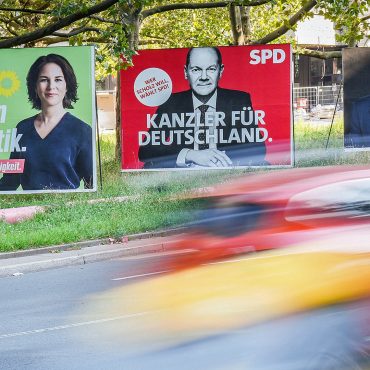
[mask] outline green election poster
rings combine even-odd
[[[47,192],[92,191],[96,190],[95,130],[96,119],[94,62],[94,48],[89,46],[72,47],[20,48],[0,49],[0,192],[9,194]]]

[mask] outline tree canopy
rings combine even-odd
[[[0,48],[44,46],[67,42],[72,45],[93,44],[97,45],[97,58],[100,68],[100,72],[108,74],[125,64],[129,64],[132,56],[138,48],[178,47],[210,45],[224,45],[263,44],[273,42],[293,41],[290,34],[300,20],[318,14],[333,21],[338,31],[338,40],[344,44],[353,45],[366,35],[369,29],[367,13],[369,9],[370,0],[230,0],[221,1],[199,0],[104,0],[100,1],[84,0],[56,0],[52,1],[40,0],[0,0]],[[340,56],[340,52],[328,54],[316,51],[309,51],[296,48],[297,52],[310,54],[321,58]]]

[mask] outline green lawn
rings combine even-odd
[[[301,167],[323,166],[349,164],[368,164],[370,157],[368,152],[345,152],[343,148],[343,119],[335,119],[330,132],[331,122],[324,122],[312,123],[305,121],[297,121],[294,126],[295,148],[295,152],[296,166]]]
[[[103,135],[100,142],[101,148],[103,188],[94,193],[49,194],[25,195],[1,195],[0,208],[6,208],[33,205],[50,205],[46,212],[38,214],[34,219],[13,225],[0,221],[0,252],[9,251],[74,242],[83,240],[110,237],[114,238],[129,234],[175,226],[189,220],[191,216],[188,211],[197,207],[198,202],[189,200],[175,200],[174,196],[197,188],[228,181],[236,176],[252,172],[245,170],[163,172],[131,173],[121,173],[119,163],[114,160],[114,136]],[[295,154],[297,166],[320,166],[338,164],[363,164],[369,162],[369,154],[363,152],[345,153],[342,148],[343,138],[343,123],[339,119],[333,126],[327,150],[325,149],[330,125],[321,123],[314,125],[303,121],[295,123]],[[105,202],[92,203],[87,201],[105,198]],[[129,196],[126,201],[117,201],[117,197]]]

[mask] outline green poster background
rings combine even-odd
[[[93,127],[93,133],[95,136],[95,122],[96,118],[95,97],[94,54],[94,48],[90,46],[72,47],[63,46],[59,47],[31,48],[0,49],[0,130],[4,130],[16,127],[21,120],[35,115],[40,112],[32,108],[31,104],[28,100],[26,77],[31,66],[38,57],[52,53],[61,55],[68,59],[74,70],[77,80],[78,86],[77,95],[79,100],[73,104],[74,108],[67,110],[80,119]],[[10,152],[0,152],[0,159],[9,159]],[[94,189],[96,184],[95,148],[93,148],[94,158]],[[4,106],[6,106],[6,114],[4,122]]]

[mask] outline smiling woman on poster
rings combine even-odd
[[[21,135],[19,141],[19,151],[13,151],[9,159],[25,159],[23,173],[11,174],[4,174],[0,181],[0,191],[15,190],[21,185],[23,190],[74,189],[79,188],[82,179],[86,189],[93,188],[92,128],[88,125],[65,110],[73,108],[72,103],[77,102],[77,82],[75,74],[71,65],[63,56],[56,54],[50,54],[39,57],[31,66],[27,76],[28,99],[34,108],[42,111],[36,115],[25,119],[17,124],[17,136]]]

